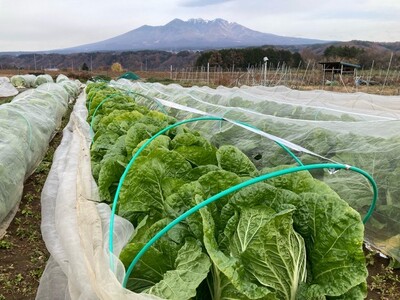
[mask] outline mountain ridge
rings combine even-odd
[[[233,47],[246,47],[268,45],[305,45],[329,42],[316,39],[309,39],[305,38],[281,36],[269,33],[265,33],[251,29],[234,22],[230,22],[220,18],[212,20],[206,20],[199,18],[194,18],[184,21],[178,18],[176,18],[164,25],[158,26],[143,25],[135,29],[108,39],[93,43],[62,49],[47,51],[54,53],[69,53],[103,51],[127,51],[150,50],[178,51],[187,50],[200,50],[217,49]]]

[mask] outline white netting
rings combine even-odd
[[[51,255],[41,280],[36,299],[139,299],[157,299],[153,297],[136,294],[123,288],[121,284],[124,274],[124,269],[118,259],[114,259],[115,274],[111,271],[108,250],[108,233],[110,214],[110,208],[104,204],[97,204],[98,198],[97,189],[91,173],[89,126],[86,121],[87,111],[85,106],[86,98],[83,93],[78,99],[67,126],[63,132],[63,139],[54,156],[52,167],[42,192],[42,236]],[[133,227],[127,220],[117,217],[115,221],[114,242],[114,255],[119,255],[122,248],[127,242],[133,231]]]
[[[50,75],[46,74],[41,74],[43,75],[38,75],[35,80],[34,82],[34,86],[36,86],[36,87],[40,85],[45,83],[49,83],[54,82],[53,78]]]
[[[18,95],[9,103],[4,104],[0,106],[0,209],[0,237],[4,234],[17,209],[22,193],[24,180],[33,172],[40,162],[45,154],[49,143],[55,131],[61,124],[62,117],[66,111],[69,97],[67,91],[60,85],[52,83],[42,85],[36,89],[29,90]]]
[[[126,80],[110,83],[132,95],[139,103],[163,111],[181,120],[205,114],[209,114],[247,123],[271,135],[261,135],[229,122],[203,122],[193,126],[218,145],[235,144],[250,157],[258,168],[296,163],[275,141],[287,145],[305,163],[321,162],[325,159],[353,165],[369,172],[375,177],[381,191],[377,209],[366,228],[366,239],[393,257],[400,258],[399,245],[396,239],[400,226],[396,213],[400,206],[400,191],[396,180],[398,157],[400,146],[399,97],[385,97],[362,94],[339,94],[320,91],[300,92],[281,87],[270,88],[262,87],[224,88],[212,89],[204,87],[183,88],[177,85],[165,86],[157,84],[132,83]],[[81,95],[76,104],[69,123],[64,130],[63,140],[54,157],[54,162],[42,194],[42,233],[51,256],[41,280],[37,299],[148,299],[149,296],[138,295],[122,288],[121,282],[124,275],[123,265],[116,259],[112,260],[117,270],[111,273],[108,251],[108,228],[110,213],[108,205],[95,203],[99,200],[98,191],[92,176],[90,158],[90,127],[86,120],[85,96]],[[356,175],[349,177],[349,173],[331,171],[332,175],[315,171],[314,176],[328,183],[346,200],[363,215],[366,211],[372,199],[370,188],[363,177]],[[118,256],[122,248],[129,239],[133,231],[132,224],[117,216],[114,232],[114,255]]]
[[[193,108],[209,114],[247,123],[284,140],[282,143],[294,150],[296,155],[306,164],[321,162],[321,157],[331,161],[352,165],[367,171],[376,180],[379,190],[379,195],[376,210],[366,225],[366,240],[384,253],[400,261],[400,188],[399,184],[400,164],[400,96],[384,96],[361,93],[347,94],[322,91],[298,91],[283,87],[253,87],[229,88],[221,87],[214,89],[207,87],[184,88],[178,85],[170,85],[134,83],[122,79],[110,84],[124,90],[143,103],[157,109],[165,111],[181,120],[198,116]],[[196,124],[196,129],[209,136],[216,145],[235,144],[251,158],[257,167],[296,163],[279,144],[237,126],[225,123],[209,123]],[[371,188],[363,176],[355,174],[350,176],[345,172],[335,172],[331,175],[323,172],[315,172],[314,176],[330,185],[344,199],[364,216],[371,203],[372,197]],[[290,143],[298,144],[319,156],[315,156],[298,148],[293,148]],[[176,103],[191,109],[178,108]]]
[[[0,77],[0,98],[5,97],[10,97],[14,96],[18,94],[18,90],[12,85],[7,77]]]
[[[26,88],[35,87],[35,83],[36,77],[35,75],[28,74],[26,75],[16,75],[12,76],[10,80],[13,85],[18,88]]]
[[[69,80],[69,78],[67,76],[63,74],[59,74],[56,79],[56,83],[60,83],[58,82]]]

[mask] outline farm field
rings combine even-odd
[[[26,181],[23,199],[20,205],[20,208],[6,236],[2,239],[0,249],[2,256],[0,262],[1,278],[0,299],[31,299],[36,292],[39,278],[41,277],[44,265],[48,257],[48,254],[41,240],[41,236],[38,225],[40,218],[40,207],[38,203],[47,172],[49,171],[52,159],[52,154],[60,141],[61,136],[59,131],[49,146],[49,151],[42,162],[36,170],[33,176]],[[363,248],[362,250],[366,257],[366,265],[369,275],[367,279],[368,285],[368,292],[367,299],[397,299],[400,295],[400,281],[398,269],[387,268],[393,263],[388,259],[382,257],[374,251]],[[101,199],[105,199],[112,200],[115,189],[111,186],[115,186],[116,178],[120,177],[121,168],[119,166],[118,176],[111,179],[103,177],[106,171],[102,171],[101,166],[104,153],[101,150],[104,145],[100,144],[101,140],[96,133],[97,143],[95,141],[92,147],[92,153],[96,158],[91,159],[94,164],[94,175],[100,186],[100,191]],[[195,107],[191,101],[185,94],[189,90],[180,90],[175,94],[169,91],[161,85],[148,83],[143,85],[142,90],[138,87],[134,88],[128,85],[128,93],[134,91],[151,98],[163,98],[168,101],[174,98],[178,104]],[[95,113],[101,115],[106,112],[112,112],[116,108],[111,105],[112,101],[106,101],[104,107],[106,111],[97,110],[99,104],[106,100],[108,94],[102,94],[95,100],[96,95],[95,92],[89,100],[89,116],[93,117]],[[168,74],[154,73],[138,73],[146,82],[146,77],[149,82],[160,81],[167,83],[179,83],[179,80],[168,79]],[[139,107],[137,111],[142,114],[151,114],[156,118],[161,118],[162,122],[153,129],[153,135],[166,124],[170,124],[176,120],[172,119],[166,119],[157,113],[148,112],[146,108]],[[229,93],[230,89],[217,89],[220,94],[216,93],[204,87],[212,101],[210,103],[220,105],[219,98],[224,92]],[[93,129],[103,134],[107,134],[102,126],[102,122],[110,122],[110,120],[106,121],[89,117],[89,122],[93,125]],[[195,155],[202,155],[193,151],[193,157],[188,156],[187,158],[192,165],[201,164],[209,165],[209,163],[200,163],[199,159],[206,159],[205,157],[199,158]],[[327,116],[327,112],[317,112],[309,111],[313,120],[326,120]],[[255,169],[249,164],[244,172],[241,176],[254,176]],[[125,203],[119,208],[122,215],[130,216],[131,220],[136,220],[136,216],[132,219],[132,212],[128,208],[124,213],[123,205],[128,205]],[[289,115],[283,115],[287,112],[283,106],[276,108],[275,117],[281,117],[279,113],[283,113],[282,117],[288,117]],[[396,87],[386,87],[385,91],[397,96]],[[199,143],[203,149],[208,149],[208,141],[201,139],[197,143]],[[349,116],[329,116],[333,122]],[[334,86],[327,88],[327,91],[343,91],[339,87]],[[197,90],[198,94],[194,94],[195,88],[192,92],[191,97],[198,98],[204,91]],[[182,144],[183,149],[180,155],[184,155],[185,151],[189,151],[188,145]],[[118,156],[118,163],[122,162],[126,165],[127,161],[122,156]],[[181,118],[188,117],[184,113],[178,113],[174,118]],[[313,86],[298,88],[301,90],[307,90],[314,91]],[[197,108],[205,110],[209,107],[203,103],[203,106],[196,104]],[[350,115],[351,121],[356,122],[358,121],[356,114]],[[217,113],[228,116],[235,115],[232,111],[224,113],[219,112]],[[245,100],[243,103],[236,99],[238,107],[245,107]],[[119,130],[126,131],[125,125],[116,123],[115,126],[121,126]],[[129,149],[134,150],[139,145],[140,139]],[[140,96],[136,100],[140,100],[141,106],[147,101]],[[390,116],[382,114],[380,115],[374,115],[374,118],[382,118]],[[69,112],[64,118],[62,127],[65,127]],[[254,101],[260,97],[260,94],[253,94]],[[181,142],[176,141],[175,149],[179,143],[185,143],[183,136]],[[13,264],[13,258],[16,255],[20,258]],[[250,90],[253,92],[261,93],[266,91],[262,90]],[[258,112],[266,113],[261,109],[266,109],[260,105]],[[192,134],[188,128],[188,131],[181,133],[187,135]],[[134,181],[138,179],[137,184],[141,184],[140,179],[130,178]],[[245,122],[252,121],[247,115]],[[199,127],[202,131],[207,132],[206,128]],[[109,155],[111,159],[108,165],[114,168],[110,163],[114,163]],[[166,143],[160,139],[160,146]],[[181,82],[190,87],[191,83]],[[305,112],[300,112],[304,118],[306,116]],[[261,160],[260,165],[255,165],[259,168],[263,164]],[[273,132],[274,127],[271,127],[269,132]],[[130,101],[124,98],[120,101]],[[174,140],[176,136],[168,137]],[[263,152],[263,159],[267,158]],[[126,195],[130,191],[123,191]],[[151,108],[155,107],[153,102]],[[28,251],[33,248],[35,251]],[[342,87],[347,89],[349,93],[348,87]],[[117,114],[113,118],[118,118]],[[234,168],[230,170],[234,173]],[[394,189],[393,194],[397,193]],[[296,119],[294,115],[290,116]],[[223,136],[220,141],[224,140]],[[102,186],[105,182],[106,186]],[[162,105],[167,105],[166,102]],[[221,162],[217,164],[220,166]]]
[[[5,1],[0,10],[0,19],[6,21],[7,26],[0,26],[0,300],[400,300],[400,1],[371,0],[360,3],[343,0],[321,2],[220,0],[124,1],[118,5],[109,1],[40,1]]]
[[[360,92],[380,95],[400,95],[400,73],[397,71],[390,72],[385,83],[386,74],[381,71],[375,71],[371,75],[367,69],[363,77],[372,77],[376,78],[378,84],[367,86],[365,85],[355,86],[354,81],[351,76],[343,76],[343,82],[339,80],[332,84],[322,85],[322,80],[323,76],[321,70],[308,71],[304,70],[299,70],[297,75],[293,75],[291,80],[282,80],[288,75],[281,74],[282,70],[277,70],[273,69],[268,76],[268,86],[276,86],[280,85],[299,90],[317,90],[321,89],[334,92],[351,93]],[[211,70],[207,82],[207,74],[204,70],[191,68],[183,68],[181,69],[172,71],[145,71],[135,70],[134,73],[147,82],[158,82],[166,84],[175,83],[184,86],[209,86],[215,88],[219,86],[233,87],[244,85],[264,85],[264,78],[261,70],[257,70],[252,73],[246,72],[234,72],[215,70]],[[84,81],[94,76],[105,76],[109,78],[116,78],[125,72],[114,72],[110,70],[79,71],[65,70],[57,71],[45,71],[54,77],[60,74],[68,74],[69,77],[81,79]],[[6,76],[10,77],[14,75],[21,74],[35,73],[39,74],[43,72],[28,69],[14,70],[0,69],[0,76]]]

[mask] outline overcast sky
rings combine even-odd
[[[208,20],[219,18],[238,23],[251,29],[263,32],[286,36],[345,41],[354,39],[387,42],[400,41],[400,0],[279,0],[147,0],[143,1],[121,0],[0,0],[0,51],[33,51],[65,48],[104,40],[137,28],[143,25],[159,26],[164,25],[176,17],[185,20],[192,18],[202,18]]]

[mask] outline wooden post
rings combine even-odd
[[[387,80],[391,65],[393,57],[393,51],[391,54],[390,60],[388,66],[388,67],[384,81],[384,82],[381,93],[382,94],[384,89],[386,85]]]
[[[210,81],[209,75],[210,69],[210,65],[211,64],[207,63],[207,84],[208,86],[210,82],[209,79]]]

